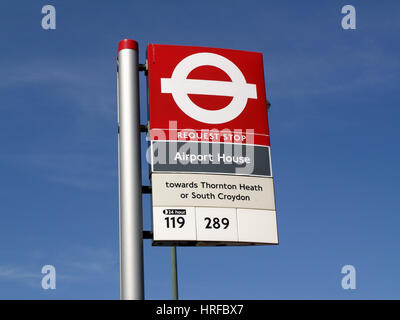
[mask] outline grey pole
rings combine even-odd
[[[118,142],[119,166],[119,231],[120,253],[120,296],[122,300],[144,300],[143,236],[142,229],[141,158],[140,141],[140,124],[138,52],[138,43],[133,40],[126,39],[119,42],[118,51],[118,70],[117,74],[118,98],[118,114],[119,136]]]
[[[179,299],[178,294],[178,286],[177,267],[177,258],[176,247],[174,246],[172,247],[171,248],[171,266],[172,286],[172,298],[173,300],[177,300]]]

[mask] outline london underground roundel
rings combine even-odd
[[[190,117],[201,122],[214,124],[225,123],[230,121],[239,116],[246,106],[248,98],[257,99],[256,85],[252,84],[247,84],[244,77],[239,68],[229,60],[220,55],[204,52],[191,55],[182,60],[175,68],[171,78],[161,78],[161,93],[171,93],[178,107]],[[194,93],[205,95],[230,96],[234,97],[227,106],[217,110],[208,110],[200,107],[191,101],[188,94],[196,94]],[[193,79],[187,79],[190,72],[197,68],[203,66],[213,66],[219,68],[229,76],[233,81],[222,81]]]
[[[197,130],[211,129],[250,132],[251,139],[231,142],[246,143],[250,141],[255,144],[269,146],[269,137],[262,53],[234,50],[185,46],[163,45],[150,44],[148,48],[150,127],[153,133],[171,128],[171,121],[174,121],[178,130],[186,129]]]

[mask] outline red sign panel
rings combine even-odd
[[[148,72],[151,140],[206,141],[210,142],[243,143],[269,146],[269,137],[265,88],[262,53],[235,50],[185,46],[163,45],[149,44],[148,49]]]

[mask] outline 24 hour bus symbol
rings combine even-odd
[[[171,78],[161,78],[161,93],[171,93],[176,104],[185,114],[192,118],[201,122],[212,124],[218,124],[228,122],[239,116],[246,106],[248,99],[257,99],[257,90],[256,85],[247,83],[243,74],[237,66],[230,60],[218,54],[202,52],[190,55],[178,63],[173,72]],[[217,110],[207,110],[200,107],[193,103],[187,94],[213,95],[233,97],[231,102],[224,108]],[[233,81],[199,80],[201,79],[186,79],[191,71],[202,66],[214,66],[224,71]]]

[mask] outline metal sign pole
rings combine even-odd
[[[177,258],[176,247],[174,246],[172,247],[171,248],[171,265],[172,285],[172,299],[174,300],[178,300],[178,286],[177,267]]]
[[[118,94],[119,156],[119,213],[120,257],[120,294],[122,300],[144,300],[143,240],[142,227],[141,155],[140,144],[140,115],[139,96],[138,43],[133,40],[126,39],[119,42],[118,55]]]

